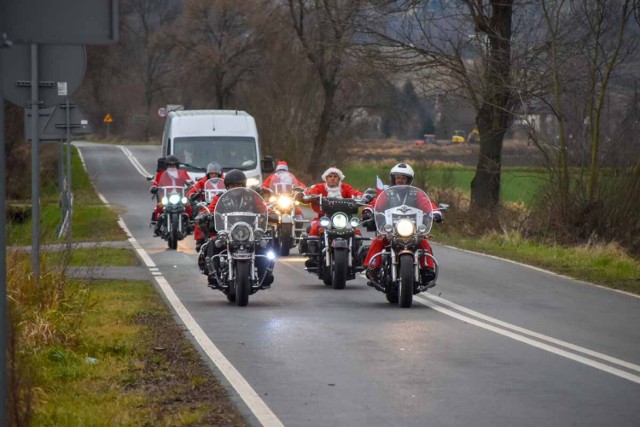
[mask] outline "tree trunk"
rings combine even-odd
[[[489,40],[489,47],[486,70],[483,75],[484,81],[482,97],[483,101],[476,118],[476,122],[480,136],[480,153],[476,173],[471,184],[471,208],[475,210],[487,210],[492,211],[498,208],[500,200],[501,160],[501,153],[504,136],[510,124],[511,114],[509,107],[511,102],[510,83],[511,66],[512,6],[512,1],[504,0],[500,2],[492,2],[492,15],[478,21],[479,29],[486,34]]]
[[[500,199],[501,171],[501,153],[504,136],[506,129],[495,129],[492,125],[493,119],[491,111],[492,107],[485,104],[478,113],[477,119],[478,131],[481,136],[480,145],[480,153],[476,173],[471,183],[471,196],[472,194],[471,207],[474,210],[495,210],[498,206]]]

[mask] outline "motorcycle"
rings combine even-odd
[[[178,241],[182,240],[193,231],[189,213],[190,207],[188,199],[184,196],[189,187],[189,182],[183,180],[171,178],[171,176],[166,173],[160,177],[158,184],[158,192],[152,197],[156,198],[158,215],[155,221],[152,219],[151,224],[156,226],[156,235],[167,241],[169,249],[177,249]]]
[[[281,172],[276,176],[272,180],[269,187],[269,209],[275,214],[270,217],[269,227],[273,236],[273,242],[276,252],[281,256],[288,256],[291,248],[297,245],[308,221],[296,216],[296,209],[295,194],[304,190],[294,185],[294,180],[289,172]]]
[[[212,224],[210,215],[200,222],[207,232],[217,232],[216,237],[205,244],[201,250],[205,256],[205,261],[208,275],[215,278],[213,286],[225,293],[229,302],[235,302],[237,306],[246,306],[250,295],[270,287],[270,283],[265,279],[271,276],[276,256],[270,251],[263,253],[269,244],[270,238],[265,235],[267,224],[267,207],[263,199],[255,191],[245,188],[234,188],[221,195],[216,205]],[[259,264],[265,267],[260,269]]]
[[[417,187],[398,185],[384,190],[378,197],[375,204],[373,218],[378,233],[384,235],[389,243],[382,251],[373,255],[372,260],[377,257],[381,257],[381,268],[379,282],[369,281],[369,285],[386,294],[389,303],[397,304],[404,308],[412,307],[413,295],[426,291],[435,285],[438,277],[439,267],[436,258],[424,250],[421,245],[421,241],[429,236],[433,224],[432,205],[426,193]],[[435,277],[427,283],[421,282],[420,267],[420,260],[427,256],[433,261]],[[448,205],[442,203],[438,208],[443,211],[447,209]]]
[[[300,252],[304,255],[315,261],[316,266],[306,267],[306,270],[317,275],[327,286],[331,286],[335,289],[344,289],[347,281],[355,279],[356,273],[364,270],[362,263],[363,257],[361,253],[362,242],[369,239],[356,234],[355,230],[361,222],[357,215],[359,208],[368,205],[361,199],[357,198],[347,199],[320,196],[304,197],[304,202],[317,199],[324,215],[319,220],[320,229],[318,241],[319,246],[316,251],[310,244],[315,242],[305,237],[300,240]]]

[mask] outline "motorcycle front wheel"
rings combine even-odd
[[[400,279],[399,288],[398,303],[401,308],[409,308],[412,306],[412,302],[414,285],[414,271],[413,254],[404,254],[400,256],[399,263]]]
[[[176,250],[178,242],[178,225],[179,217],[175,215],[171,215],[169,219],[171,228],[169,234],[168,241],[168,245],[169,249]]]
[[[347,272],[348,268],[348,260],[349,252],[346,250],[335,250],[334,255],[333,262],[331,268],[331,274],[332,284],[334,289],[344,289],[346,285]]]
[[[288,256],[290,252],[292,237],[292,224],[282,225],[281,223],[280,228],[279,244],[278,251],[281,256]]]
[[[243,307],[248,305],[249,296],[251,284],[250,281],[250,262],[237,262],[235,265],[236,270],[235,273],[235,301],[237,306],[241,306]]]

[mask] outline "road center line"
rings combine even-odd
[[[442,313],[462,321],[532,346],[572,360],[597,369],[630,381],[640,384],[640,376],[604,364],[550,345],[532,339],[524,336],[475,319],[456,312],[436,304],[421,296],[416,296],[413,300]]]
[[[573,344],[511,324],[475,311],[449,301],[443,298],[433,295],[426,294],[421,296],[452,308],[459,311],[502,327],[508,329],[563,347],[571,350],[577,352],[635,371],[640,372],[640,365],[635,364]]]
[[[120,145],[121,146],[118,146],[120,149],[125,155],[129,160],[137,171],[145,178],[152,175],[139,163],[139,162],[135,156],[125,147]]]

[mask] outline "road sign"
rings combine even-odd
[[[38,47],[38,96],[44,107],[51,107],[63,101],[58,94],[58,82],[66,82],[67,90],[67,96],[72,96],[80,85],[86,69],[86,55],[84,46],[72,45],[43,45]],[[30,46],[20,45],[15,45],[10,48],[0,49],[4,66],[2,70],[2,82],[5,97],[11,102],[22,107],[27,107],[31,99],[31,83],[30,79],[31,73],[31,59]]]
[[[61,141],[65,139],[66,133],[66,119],[65,104],[38,110],[38,127],[39,139],[42,141]],[[70,131],[72,135],[79,135],[92,133],[87,120],[80,109],[73,104],[70,104],[69,116]],[[25,137],[28,141],[32,141],[32,131],[30,123],[32,114],[32,109],[25,109]]]
[[[118,40],[118,0],[22,0],[18,1],[0,1],[0,21],[3,31],[13,43],[60,44],[115,44]]]
[[[111,117],[110,113],[107,113],[103,120],[104,123],[112,123],[113,121],[112,117]]]

